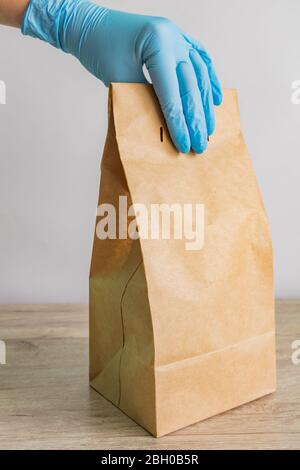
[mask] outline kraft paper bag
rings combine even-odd
[[[217,109],[217,131],[210,139],[208,149],[202,156],[179,154],[171,143],[159,105],[151,86],[139,84],[113,84],[110,91],[109,108],[109,128],[101,168],[100,195],[90,275],[90,378],[92,387],[155,436],[161,436],[268,394],[275,390],[274,302],[271,241],[265,212],[251,163],[242,137],[236,92],[225,89],[223,105]],[[199,205],[202,209],[203,235],[195,246],[186,238],[175,238],[175,222],[169,240],[162,236],[144,237],[126,236],[124,217],[125,201],[128,206],[139,203],[150,210],[158,205]],[[107,239],[103,234],[108,205],[115,208],[117,230],[107,224]],[[136,223],[139,231],[138,212],[128,212],[128,225]]]

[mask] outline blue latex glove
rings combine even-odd
[[[174,24],[165,18],[145,16],[125,13],[108,9],[84,0],[31,0],[23,20],[22,29],[23,34],[39,38],[77,57],[88,70],[108,86],[112,82],[146,82],[142,69],[144,63],[148,70],[168,126],[173,141],[179,151],[186,153],[192,148],[196,153],[201,153],[206,149],[208,137],[215,129],[214,105],[219,105],[222,100],[221,88],[210,57],[202,45],[186,35]]]

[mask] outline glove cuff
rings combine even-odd
[[[73,0],[69,1],[61,0],[62,1],[48,0],[31,0],[23,18],[21,29],[22,34],[32,36],[30,37],[38,38],[58,48],[62,48],[60,41],[59,32],[60,16],[65,4],[71,4],[75,2]]]
[[[77,55],[77,51],[84,28],[85,21],[96,13],[101,16],[107,9],[101,7],[86,0],[31,0],[23,18],[21,29],[22,33],[42,40],[58,48],[70,53]]]

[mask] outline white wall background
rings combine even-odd
[[[0,107],[0,302],[75,302],[87,300],[89,267],[98,187],[98,168],[106,130],[106,90],[103,85],[87,73],[76,60],[37,40],[22,37],[18,30],[0,27],[0,79],[7,84],[7,104]],[[104,5],[117,9],[169,17],[206,45],[215,61],[223,86],[238,88],[245,137],[257,174],[271,223],[275,252],[277,297],[300,297],[299,269],[300,265],[299,245],[300,237],[300,145],[299,141],[300,105],[291,105],[291,83],[300,78],[300,0],[125,0],[107,0]]]

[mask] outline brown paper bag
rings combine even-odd
[[[242,136],[235,90],[226,90],[223,105],[217,109],[217,131],[210,141],[207,152],[202,156],[178,154],[170,141],[163,117],[151,86],[136,84],[115,84],[111,87],[109,105],[109,128],[102,163],[99,205],[110,204],[116,208],[116,220],[123,227],[120,232],[107,228],[109,237],[105,240],[101,231],[107,214],[102,208],[97,219],[90,276],[90,376],[91,386],[154,435],[160,436],[273,392],[275,385],[274,306],[271,241],[265,213],[250,160]],[[119,195],[130,204],[138,202],[150,210],[156,204],[201,204],[204,209],[204,238],[199,249],[187,249],[187,239],[140,238],[126,237]]]

